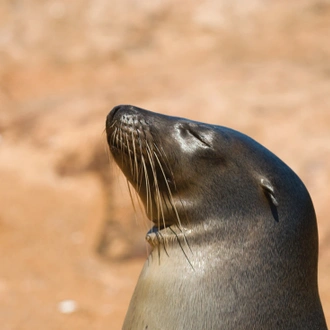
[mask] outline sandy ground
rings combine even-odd
[[[216,1],[169,1],[104,0],[66,2],[29,0],[24,2],[3,0],[0,10],[0,313],[1,330],[34,329],[120,329],[135,284],[146,255],[144,236],[149,224],[141,215],[135,217],[123,178],[107,157],[104,129],[105,117],[112,107],[120,103],[132,104],[159,112],[232,127],[251,136],[273,151],[296,171],[308,188],[313,199],[318,219],[320,248],[319,263],[319,283],[321,297],[328,324],[330,320],[330,224],[328,219],[330,192],[330,1],[296,1],[289,5],[283,1]]]

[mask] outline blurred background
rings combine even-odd
[[[158,112],[231,127],[249,135],[263,144],[285,161],[304,181],[313,199],[318,219],[320,252],[319,257],[319,279],[320,293],[327,319],[330,325],[330,204],[330,2],[325,0],[293,1],[250,0],[246,1],[212,0],[189,1],[159,0],[79,0],[73,1],[1,0],[0,13],[0,317],[2,330],[37,329],[120,329],[129,301],[147,252],[144,237],[149,225],[142,214],[135,215],[123,177],[108,158],[104,127],[106,115],[117,104],[132,104]]]

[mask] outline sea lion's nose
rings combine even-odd
[[[107,117],[106,122],[106,127],[108,127],[112,124],[114,120],[123,121],[129,121],[132,116],[137,115],[141,112],[140,109],[131,105],[116,105],[110,112]]]
[[[106,126],[110,125],[112,122],[116,114],[117,113],[122,109],[123,109],[128,106],[122,105],[118,105],[114,107],[109,113],[106,119]]]

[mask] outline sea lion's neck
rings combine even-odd
[[[308,254],[315,254],[311,248],[302,246],[292,238],[287,237],[277,238],[279,234],[272,237],[269,233],[270,227],[255,224],[256,228],[245,228],[232,230],[232,226],[227,226],[225,222],[220,225],[211,220],[185,227],[174,225],[160,230],[154,229],[148,232],[146,239],[153,249],[151,257],[158,265],[164,263],[180,268],[188,268],[198,272],[206,260],[213,260],[213,264],[219,274],[225,278],[227,273],[230,278],[234,274],[244,276],[244,274],[253,274],[251,285],[256,281],[268,283],[272,281],[278,283],[283,279],[282,287],[287,287],[288,290],[300,289],[312,283],[317,284],[317,264],[309,262],[317,258]],[[292,256],[288,257],[286,251],[293,250]],[[302,250],[306,251],[297,258],[297,253]],[[266,258],[271,254],[273,258]],[[287,282],[289,277],[292,283]],[[274,232],[279,229],[275,228]]]

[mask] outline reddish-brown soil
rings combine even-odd
[[[307,185],[313,199],[318,219],[320,248],[319,265],[319,283],[321,297],[328,323],[330,323],[330,189],[330,1],[315,0],[294,2],[250,0],[245,2],[225,1],[165,1],[103,0],[66,2],[61,0],[41,2],[33,0],[23,2],[4,0],[0,9],[0,321],[2,330],[51,329],[120,329],[135,284],[147,252],[143,240],[149,222],[141,216],[135,218],[123,177],[108,164],[104,130],[105,117],[114,105],[128,103],[159,112],[232,127],[248,134],[269,148],[294,169]],[[73,299],[76,307],[70,312],[64,313],[61,302]]]

